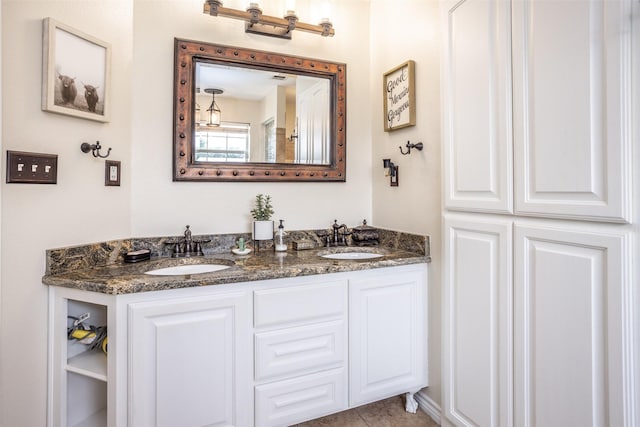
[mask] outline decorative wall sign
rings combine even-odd
[[[65,25],[50,18],[44,18],[43,23],[43,62],[42,85],[42,110],[103,122],[109,122],[110,101],[109,97],[111,48],[109,44]]]
[[[105,186],[120,186],[121,168],[121,161],[115,161],[105,160]]]
[[[384,115],[384,131],[390,131],[415,125],[415,89],[414,78],[415,62],[410,60],[383,74],[383,81]]]

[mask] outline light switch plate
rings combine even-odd
[[[14,151],[7,150],[7,170],[6,183],[13,183],[57,184],[57,155]]]

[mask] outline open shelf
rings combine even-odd
[[[67,361],[67,371],[73,372],[85,376],[107,382],[107,355],[99,351],[86,351],[71,358]]]
[[[107,382],[81,374],[67,371],[67,378],[66,421],[64,425],[70,427],[93,426],[91,427],[107,426],[107,394],[108,386]]]
[[[90,416],[84,420],[74,425],[74,427],[107,427],[107,412],[106,408]]]

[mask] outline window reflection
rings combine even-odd
[[[250,125],[247,123],[236,123],[222,122],[220,126],[216,127],[197,126],[195,134],[196,142],[195,146],[194,159],[195,162],[245,162],[249,160],[250,152]]]

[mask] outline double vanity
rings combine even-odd
[[[380,229],[381,245],[373,247],[323,247],[302,251],[276,252],[266,249],[239,257],[229,251],[239,235],[206,236],[212,241],[203,247],[204,256],[176,258],[165,257],[166,238],[129,239],[47,251],[47,272],[42,282],[50,286],[49,426],[196,426],[223,425],[246,426],[287,426],[407,392],[407,410],[417,409],[413,394],[427,385],[427,267],[429,260],[429,238]],[[78,318],[89,313],[85,324],[108,327],[108,354],[67,338],[68,316]],[[147,248],[155,255],[150,260],[128,264],[122,262],[124,253]]]

